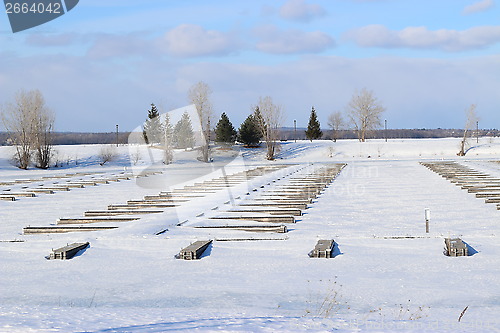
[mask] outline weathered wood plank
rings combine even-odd
[[[332,253],[334,249],[335,243],[333,239],[329,240],[318,240],[318,241],[315,247],[308,255],[312,258],[332,258]]]
[[[59,225],[66,224],[77,224],[98,223],[121,222],[126,222],[139,220],[141,218],[137,217],[83,217],[81,218],[61,218],[57,220],[57,224]]]
[[[468,249],[465,243],[459,238],[445,238],[444,242],[445,242],[444,254],[447,256],[451,256],[455,257],[460,256],[468,256]]]
[[[56,233],[79,232],[83,232],[96,231],[109,230],[119,228],[114,226],[113,227],[109,226],[96,226],[92,227],[84,226],[56,226],[34,227],[31,226],[23,228],[23,234],[31,234],[52,233]]]
[[[197,260],[201,258],[203,254],[210,245],[212,244],[212,240],[209,240],[205,241],[196,241],[180,251],[176,256],[176,258],[186,260]]]
[[[75,243],[69,244],[66,246],[56,249],[51,253],[47,259],[52,260],[56,259],[67,260],[71,259],[81,251],[85,249],[90,246],[89,242],[84,242],[86,243]]]
[[[125,215],[146,214],[154,214],[161,213],[164,211],[162,210],[109,210],[105,211],[86,211],[83,215],[87,217],[98,216],[106,216]]]

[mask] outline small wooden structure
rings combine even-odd
[[[35,234],[58,233],[75,232],[77,231],[82,232],[107,230],[119,228],[115,226],[97,226],[93,227],[83,226],[49,226],[35,227],[29,226],[24,228],[23,229],[23,234]]]
[[[335,243],[333,239],[329,240],[318,240],[318,241],[315,247],[308,255],[312,258],[332,258],[332,253],[334,249],[335,245]]]
[[[85,224],[90,223],[111,222],[126,222],[135,221],[141,219],[138,217],[116,217],[110,216],[112,217],[103,216],[105,217],[97,216],[95,217],[90,217],[68,218],[61,218],[56,221],[57,225],[72,224]]]
[[[46,258],[50,260],[57,259],[65,260],[73,258],[76,254],[82,250],[87,248],[89,246],[89,242],[84,242],[86,243],[73,243],[61,248],[53,250],[53,252]]]
[[[459,238],[445,238],[445,242],[444,255],[449,256],[455,257],[462,256],[468,256],[468,249],[466,244]]]
[[[200,259],[203,254],[212,242],[212,240],[207,240],[209,241],[197,241],[191,244],[187,247],[181,250],[178,255],[176,255],[177,260],[178,259],[191,260],[195,260]]]
[[[147,214],[154,214],[163,213],[163,210],[109,210],[105,211],[86,211],[84,214],[85,217],[106,216],[126,215]]]
[[[262,226],[256,225],[223,225],[219,226],[198,226],[194,228],[216,229],[229,229],[246,231],[255,232],[266,232],[287,233],[288,229],[286,225],[272,226],[274,225],[266,225]]]

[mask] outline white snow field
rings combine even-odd
[[[377,140],[361,143],[353,140],[284,142],[280,159],[265,162],[263,149],[242,149],[239,155],[217,150],[212,164],[195,161],[195,152],[176,152],[176,163],[167,166],[149,164],[149,152],[132,157],[135,147],[117,147],[118,159],[100,166],[97,157],[100,146],[57,146],[62,168],[20,170],[9,164],[12,147],[0,147],[0,193],[15,192],[73,182],[117,177],[124,174],[139,175],[160,169],[160,174],[56,192],[0,202],[0,332],[164,332],[169,331],[314,332],[349,331],[473,332],[500,331],[500,212],[495,204],[488,204],[421,165],[421,161],[453,161],[500,178],[500,152],[500,139],[481,138],[464,158],[457,157],[459,139]],[[210,225],[210,218],[249,198],[256,198],[288,182],[290,177],[309,174],[334,163],[347,163],[340,174],[288,228],[289,233],[257,233],[238,230],[193,228],[202,225]],[[123,204],[165,191],[259,167],[287,165],[226,189],[204,194],[157,214],[140,215],[137,221],[92,224],[119,227],[102,231],[38,234],[22,234],[26,226],[54,226],[59,218],[80,217],[88,210],[106,210],[109,204]],[[178,260],[173,256],[195,240],[215,240],[200,260]],[[70,260],[45,260],[52,250],[74,242],[89,242],[91,246]],[[469,257],[448,257],[443,255],[444,237],[461,237],[473,250]],[[318,239],[334,239],[337,244],[334,259],[308,258]],[[424,208],[431,210],[430,233],[425,233]],[[63,175],[68,178],[42,178]]]

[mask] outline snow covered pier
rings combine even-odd
[[[282,202],[264,201],[253,201],[243,202],[238,205],[241,207],[267,207],[288,208],[295,208],[300,210],[304,210],[307,209],[307,203],[303,202],[285,201],[283,200]]]
[[[207,225],[209,226],[196,226],[193,228],[206,229],[227,229],[247,231],[256,232],[268,232],[283,233],[287,233],[288,229],[286,225],[272,226],[274,225],[223,225],[213,226]]]
[[[59,225],[68,224],[80,224],[97,223],[101,223],[103,222],[107,223],[112,222],[128,222],[132,221],[139,220],[139,217],[102,217],[96,216],[98,217],[91,217],[69,218],[61,218],[57,220],[57,224]]]
[[[273,215],[284,215],[301,216],[303,212],[299,209],[291,208],[282,208],[268,207],[262,206],[264,207],[247,208],[239,206],[239,207],[228,210],[228,212],[234,213],[238,212],[253,213],[263,213]]]
[[[91,211],[86,211],[83,216],[89,217],[93,217],[106,216],[127,215],[134,215],[155,214],[161,213],[164,211],[162,210],[136,210],[132,209],[128,210],[123,210],[111,209],[113,210]]]
[[[445,245],[444,254],[447,256],[457,257],[458,256],[468,256],[468,249],[466,244],[459,238],[445,238]]]
[[[17,197],[36,197],[36,194],[32,192],[8,192],[6,193],[2,193],[1,192],[0,197],[5,196],[16,197],[17,200]]]
[[[332,253],[334,249],[335,245],[335,243],[333,239],[331,240],[318,240],[318,241],[315,247],[308,255],[312,258],[332,258]]]
[[[168,202],[160,203],[152,202],[146,203],[142,202],[144,203],[136,203],[118,204],[108,205],[108,210],[132,210],[148,208],[169,208],[175,207],[179,206]]]
[[[66,246],[53,250],[51,251],[53,251],[47,258],[47,259],[52,260],[57,259],[66,260],[71,259],[81,251],[89,247],[89,242],[84,242],[86,243],[75,243],[69,244]]]
[[[45,188],[37,188],[35,189],[31,189],[28,191],[35,193],[52,194],[56,193],[55,192],[54,190]]]
[[[181,250],[176,256],[177,259],[190,260],[196,260],[201,258],[203,254],[212,243],[212,239],[207,241],[197,241],[191,244],[187,247]]]
[[[223,220],[227,219],[234,220],[245,220],[261,222],[282,223],[295,223],[295,218],[290,215],[276,215],[254,214],[249,214],[249,215],[242,213],[243,214],[220,215],[221,216],[210,217],[210,219],[217,220]]]
[[[82,232],[107,230],[119,228],[115,226],[95,226],[91,227],[87,226],[56,226],[36,227],[32,227],[28,226],[23,229],[23,234],[35,234],[58,233],[63,233],[79,231]]]

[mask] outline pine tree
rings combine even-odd
[[[259,127],[255,119],[254,115],[249,115],[245,120],[240,126],[238,133],[238,141],[242,143],[246,146],[256,146],[260,143],[261,137],[262,139],[261,131],[259,131]]]
[[[228,117],[225,113],[222,113],[221,117],[216,126],[215,131],[216,136],[215,141],[217,142],[234,144],[234,142],[236,138],[237,133],[233,126]]]
[[[257,127],[257,129],[260,133],[260,137],[259,139],[265,138],[267,135],[267,129],[268,131],[267,125],[260,111],[260,110],[259,106],[256,106],[253,115],[253,119]]]
[[[192,148],[194,145],[194,134],[189,114],[185,112],[177,123],[174,128],[174,139],[175,147],[181,149]]]
[[[148,110],[148,117],[144,125],[143,131],[143,135],[146,143],[151,145],[161,143],[163,138],[163,130],[158,110],[154,103],[151,104],[151,109]]]
[[[172,163],[173,159],[173,149],[174,141],[173,143],[174,130],[172,125],[170,121],[170,117],[168,113],[166,113],[165,116],[164,127],[163,125],[164,133],[164,148],[165,152],[164,157],[164,164],[168,164]]]
[[[320,122],[318,121],[315,109],[312,107],[311,113],[307,129],[305,132],[307,140],[308,138],[312,143],[312,140],[321,138],[323,134],[320,128]]]

